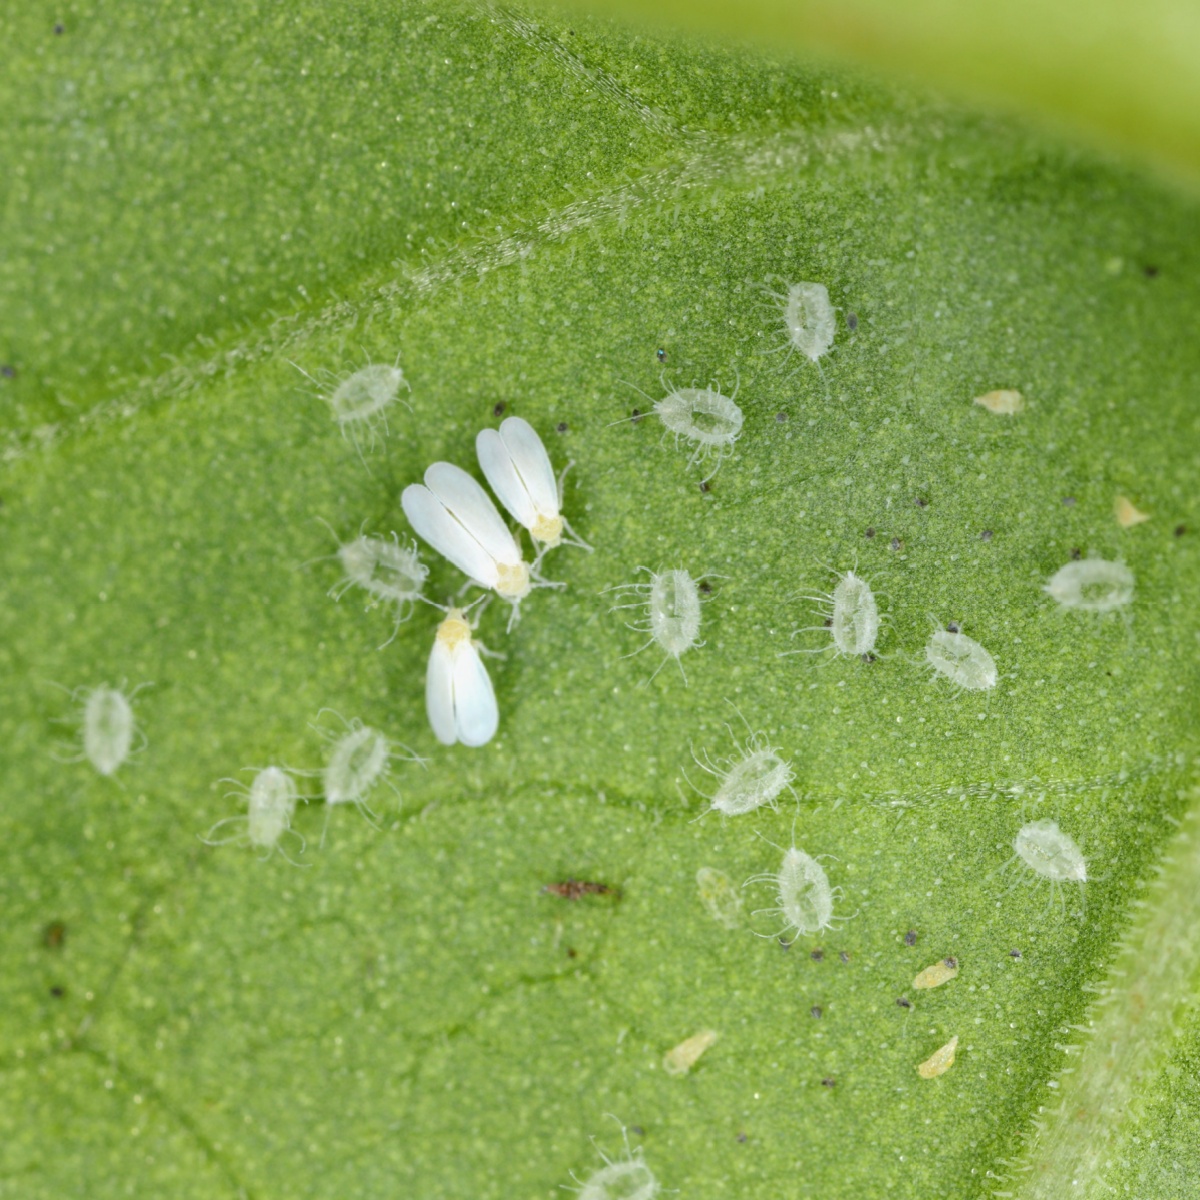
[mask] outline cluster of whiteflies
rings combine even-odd
[[[409,522],[420,537],[462,571],[474,585],[493,592],[512,606],[509,630],[519,617],[520,605],[535,586],[563,586],[545,581],[537,571],[546,552],[565,541],[590,550],[563,517],[561,480],[556,479],[545,445],[531,425],[519,417],[508,417],[497,430],[486,429],[477,434],[476,447],[480,468],[504,507],[530,535],[538,551],[532,564],[525,561],[521,546],[483,487],[462,468],[447,462],[435,462],[424,472],[424,483],[406,486],[400,500]],[[482,656],[484,648],[474,637],[468,608],[450,607],[438,628],[427,668],[426,707],[432,730],[440,742],[478,747],[492,740],[500,718],[495,693]]]

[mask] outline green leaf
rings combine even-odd
[[[59,34],[35,12],[3,17],[14,64],[0,85],[10,189],[4,213],[0,617],[3,879],[0,1191],[26,1195],[551,1197],[626,1153],[641,1153],[667,1195],[761,1197],[1060,1195],[1065,1166],[1076,1194],[1189,1195],[1198,1176],[1194,925],[1199,865],[1178,827],[1196,805],[1198,364],[1196,207],[1144,178],[1012,123],[859,77],[579,19],[568,25],[502,9],[386,3],[155,10],[123,2],[66,12]],[[555,549],[515,628],[495,603],[480,620],[503,720],[485,749],[439,747],[425,719],[422,673],[440,615],[424,606],[402,627],[352,589],[336,604],[335,534],[408,532],[397,495],[440,457],[472,468],[474,436],[504,407],[534,423],[566,478],[565,513],[596,550]],[[702,866],[741,881],[774,869],[791,840],[821,860],[837,893],[834,928],[780,945],[769,886],[750,885],[736,930],[712,919],[696,887]],[[199,839],[242,804],[229,780],[271,762],[300,771],[302,866]],[[700,645],[664,666],[605,593],[642,567],[708,575]],[[318,773],[340,718],[365,720],[414,752],[371,797],[377,829],[346,804],[326,812]],[[713,382],[745,409],[743,437],[711,480],[644,410],[669,387]],[[793,764],[796,798],[739,818],[705,814],[717,767],[757,732]],[[147,745],[110,779],[79,760],[73,688],[127,686]],[[872,584],[887,615],[875,663],[831,657],[814,596],[851,567]],[[366,362],[399,362],[411,387],[375,439],[342,437],[325,400],[331,384]],[[1076,552],[1126,561],[1138,585],[1127,616],[1061,611],[1042,586]],[[788,352],[771,280],[824,282],[838,311],[834,348],[818,365]],[[1054,818],[1087,855],[1089,882],[1052,890],[1010,859],[1021,823]],[[926,637],[951,620],[990,650],[1002,676],[994,692],[959,693],[924,667]],[[667,1050],[709,1028],[720,1036],[683,1076],[662,1069]],[[462,577],[427,550],[431,600],[451,599]],[[1019,388],[1027,407],[1004,417],[971,402],[994,388]],[[913,990],[916,972],[951,955],[960,973],[935,990]],[[915,1068],[956,1035],[955,1065],[928,1081]],[[573,877],[613,889],[571,901],[543,889]],[[1113,512],[1121,494],[1150,518],[1122,529]]]

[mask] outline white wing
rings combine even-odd
[[[435,641],[427,666],[426,695],[427,713],[434,734],[441,743],[452,746],[458,739],[455,715],[454,664],[452,652],[439,640]]]
[[[498,728],[498,707],[493,687],[479,651],[471,642],[464,642],[456,648],[453,661],[454,713],[458,739],[466,746],[479,747],[491,740]]]
[[[526,529],[531,529],[537,517],[537,509],[513,461],[508,447],[498,430],[484,429],[478,435],[476,441],[477,457],[483,473],[505,509]]]
[[[530,424],[520,417],[510,417],[503,422],[499,431],[510,458],[537,510],[547,516],[558,516],[560,511],[557,485],[552,465],[542,440]]]
[[[413,484],[404,489],[401,498],[402,507],[411,525],[418,535],[472,579],[485,587],[494,587],[497,580],[496,564],[494,559],[476,539],[451,515],[438,497],[423,485]]]
[[[427,469],[424,476],[426,485],[450,513],[496,562],[514,565],[522,560],[520,548],[490,498],[479,483],[462,469],[448,462],[436,462]]]

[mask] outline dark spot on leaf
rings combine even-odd
[[[990,529],[984,529],[979,535],[981,540],[985,542],[989,542],[993,540],[994,534]]]
[[[839,957],[842,963],[849,963],[850,959],[848,952],[843,951],[839,953]]]
[[[702,493],[706,494],[711,491],[711,484],[706,480],[699,483],[699,488]]]
[[[903,548],[903,543],[901,539],[897,537],[891,538],[890,547],[893,551],[898,551]]]
[[[948,956],[943,961],[946,966],[952,970],[957,969],[958,965],[956,957]]]
[[[911,1009],[912,1006],[910,1001],[905,996],[901,996],[896,999],[897,1006],[906,1009]]]
[[[629,1131],[635,1135],[640,1137],[645,1135],[644,1128],[638,1125],[629,1125]]]
[[[820,1019],[823,1015],[822,1007],[814,1005],[810,1010],[810,1015],[815,1019]]]
[[[493,414],[498,417],[503,414],[506,408],[505,402],[499,401],[494,405]]]
[[[564,421],[557,423],[556,431],[561,434],[567,432],[569,428],[568,423]]]
[[[909,930],[904,937],[904,944],[911,947],[915,945],[917,940],[917,932],[914,930]]]
[[[865,531],[864,536],[869,539],[874,538],[876,530],[872,527],[868,527]]]
[[[617,895],[617,890],[605,884],[569,878],[565,881],[547,884],[540,890],[544,893],[549,893],[574,902],[585,895]]]
[[[574,959],[577,955],[577,951],[573,948],[568,947],[566,951],[567,957]]]
[[[827,1077],[822,1079],[821,1083],[823,1087],[831,1089],[836,1086],[836,1081],[831,1077]]]
[[[0,365],[0,376],[11,379],[15,377],[16,373],[16,368],[9,364]]]
[[[918,495],[914,500],[915,504],[920,508],[925,508],[929,503],[927,499]]]
[[[863,662],[869,665],[874,663],[878,660],[873,653],[867,652],[861,656]]]
[[[60,986],[56,985],[49,988],[51,996],[58,998],[62,998],[65,994],[65,989]]]
[[[951,620],[946,627],[947,631],[951,633],[960,633],[960,628],[959,623]]]
[[[1015,948],[1009,951],[1009,956],[1015,959],[1019,959],[1022,957],[1022,953],[1019,949],[1015,949]]]
[[[1076,547],[1071,549],[1070,556],[1073,560],[1080,560],[1082,557],[1082,550]]]
[[[781,411],[776,414],[775,420],[776,418],[777,423],[784,423],[788,418],[788,413]]]
[[[786,951],[791,949],[792,943],[788,941],[785,938],[781,937],[778,939],[780,947]]]
[[[851,332],[855,332],[858,328],[859,320],[856,312],[851,310],[846,313],[845,318],[847,327]]]
[[[707,580],[703,580],[698,585],[700,592],[706,595],[710,595],[712,592],[712,585]]]
[[[43,942],[48,949],[61,949],[64,943],[66,932],[66,925],[60,921],[52,921],[43,930]]]
[[[824,956],[823,950],[816,948],[810,952],[810,958],[814,961],[819,962],[823,960]]]
[[[1149,278],[1155,278],[1159,273],[1159,269],[1156,265],[1148,264],[1143,267],[1143,274]]]
[[[1071,507],[1075,506],[1076,500],[1073,496],[1069,496],[1064,498],[1062,502],[1064,506]]]
[[[661,347],[656,350],[656,357],[660,363],[665,363],[667,359],[667,351]]]
[[[1187,528],[1183,523],[1174,528],[1174,536],[1181,537],[1187,533]]]
[[[55,23],[53,31],[56,35],[62,35],[65,31],[65,26],[61,23]]]
[[[740,1143],[745,1143],[747,1140],[747,1136],[744,1132],[740,1132],[735,1139]]]
[[[631,415],[631,419],[633,423],[639,423],[642,418],[642,412],[637,408],[633,408]]]

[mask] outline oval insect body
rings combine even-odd
[[[480,466],[491,487],[505,508],[544,549],[552,549],[562,542],[565,528],[573,543],[585,549],[591,548],[575,535],[561,512],[562,498],[561,481],[556,480],[551,463],[543,442],[530,424],[519,417],[508,417],[497,430],[486,429],[477,434],[476,449]]]
[[[700,1058],[720,1038],[716,1030],[707,1029],[689,1037],[665,1053],[662,1064],[668,1075],[685,1075]]]
[[[480,747],[492,739],[498,727],[498,710],[494,689],[463,609],[452,608],[439,626],[427,668],[426,691],[427,713],[435,735],[442,744],[451,745],[460,742],[471,747]]]
[[[962,633],[939,629],[934,631],[926,646],[926,659],[935,672],[946,677],[959,687],[968,690],[990,690],[998,682],[998,672],[992,655],[978,642]]]
[[[628,608],[645,608],[645,620],[629,624],[630,628],[650,635],[650,640],[635,653],[655,642],[665,653],[664,662],[673,657],[678,664],[681,655],[691,648],[700,644],[698,637],[701,617],[701,601],[697,583],[684,568],[652,573],[646,568],[638,568],[650,575],[650,582],[622,585],[615,589],[619,594],[634,598],[628,603],[616,605],[611,611]],[[651,679],[662,669],[660,664]],[[687,676],[679,663],[685,682]]]
[[[786,333],[791,346],[814,363],[829,350],[833,342],[836,328],[835,315],[826,286],[813,282],[800,282],[789,285],[786,296],[780,299]]]
[[[289,832],[297,839],[303,852],[305,839],[290,827],[299,797],[295,782],[290,773],[282,768],[270,766],[256,772],[248,790],[238,784],[238,791],[246,794],[247,810],[245,814],[218,821],[201,840],[210,845],[238,844],[250,846],[261,851],[263,860],[276,851],[289,862],[293,861],[283,848],[283,839]],[[216,831],[229,826],[242,826],[241,831],[225,838],[213,838]]]
[[[702,867],[697,870],[696,881],[700,900],[711,917],[728,929],[737,929],[741,923],[742,898],[727,874],[715,868]]]
[[[298,790],[292,777],[283,769],[272,766],[258,772],[251,784],[248,805],[248,838],[251,845],[260,849],[271,850],[277,846],[283,834],[290,828],[298,800]]]
[[[651,1170],[639,1155],[627,1159],[608,1163],[590,1176],[578,1191],[580,1200],[652,1200],[659,1195],[659,1185]]]
[[[364,590],[372,599],[373,604],[393,606],[395,617],[394,638],[401,624],[408,619],[416,602],[421,598],[428,569],[420,560],[415,543],[410,546],[401,545],[394,532],[390,541],[380,536],[363,534],[338,546],[337,558],[346,576],[328,593],[337,601],[354,585]]]
[[[350,375],[336,386],[329,396],[328,401],[334,420],[343,428],[357,424],[368,425],[386,411],[398,398],[400,388],[407,385],[403,372],[397,365],[373,364],[364,367]]]
[[[1086,882],[1088,877],[1086,860],[1075,841],[1060,829],[1056,821],[1049,819],[1040,819],[1021,826],[1014,840],[1014,849],[1019,858],[1038,875],[1054,882]]]
[[[775,885],[777,892],[777,908],[760,911],[783,916],[785,924],[783,932],[794,932],[795,937],[805,933],[815,933],[832,927],[835,892],[830,886],[826,873],[818,861],[794,845],[785,852],[778,872],[754,877],[746,883],[770,882]]]
[[[702,769],[718,778],[720,782],[715,794],[709,797],[711,808],[728,816],[742,815],[766,805],[776,808],[776,799],[785,788],[789,788],[794,778],[792,767],[769,743],[765,735],[751,731],[747,725],[749,737],[745,748],[735,740],[736,757],[713,764],[705,752],[703,760],[693,753],[693,759]]]
[[[851,570],[840,577],[833,593],[830,631],[837,653],[860,657],[873,651],[877,641],[880,624],[878,608],[873,592],[868,583]]]
[[[82,733],[84,754],[95,769],[103,776],[110,776],[128,759],[135,735],[135,725],[131,702],[120,690],[101,685],[87,693],[83,708]]]
[[[1132,571],[1123,563],[1091,557],[1068,562],[1055,573],[1044,586],[1044,590],[1062,607],[1083,611],[1105,613],[1130,604],[1133,600],[1135,580]]]
[[[324,773],[324,792],[328,804],[352,803],[363,804],[366,797],[375,785],[387,772],[391,752],[387,737],[371,727],[353,721],[345,733],[334,742]]]
[[[713,476],[741,434],[744,416],[734,397],[726,397],[718,389],[688,387],[670,390],[664,398],[654,403],[654,410],[668,431],[692,443],[694,448],[687,465],[691,466],[715,456],[716,463],[704,482]]]
[[[699,593],[695,582],[686,570],[674,569],[652,576],[647,604],[650,631],[655,641],[670,655],[677,657],[698,643],[701,616]]]
[[[436,462],[425,471],[424,485],[414,484],[405,488],[400,501],[406,515],[418,535],[480,586],[491,589],[514,605],[514,611],[532,588],[530,567],[523,559],[521,549],[490,498],[479,483],[459,467],[446,462]]]

